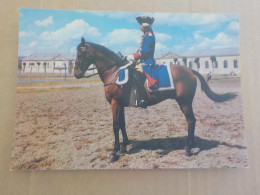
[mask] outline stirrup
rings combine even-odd
[[[147,104],[145,100],[140,100],[140,101],[137,106],[137,107],[146,108],[147,108]]]

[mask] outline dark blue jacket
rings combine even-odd
[[[135,59],[135,60],[140,59],[141,63],[143,64],[143,63],[147,65],[154,65],[155,63],[154,57],[155,43],[155,37],[152,31],[149,31],[143,34],[140,44],[140,46],[137,52],[133,54]]]

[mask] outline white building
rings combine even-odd
[[[33,54],[27,57],[25,57],[19,60],[18,71],[20,73],[56,73],[65,74],[65,72],[68,74],[73,74],[73,70],[75,65],[76,53],[33,53]],[[96,70],[90,70],[92,71],[88,71],[88,73],[96,73]],[[89,69],[94,68],[94,65],[91,65]]]
[[[182,55],[178,55],[172,52],[170,52],[160,58],[156,59],[157,64],[174,64],[185,65],[182,59],[186,57],[187,61],[186,63],[187,67],[188,67],[200,72],[202,74],[207,74],[211,72],[211,74],[224,75],[231,75],[229,74],[236,75],[240,75],[240,67],[239,58],[240,54],[239,52],[239,48],[226,48],[222,49],[218,49],[199,51],[195,51],[183,53]],[[216,57],[216,61],[212,62],[211,57],[212,56]],[[199,64],[195,63],[195,58],[199,58]]]

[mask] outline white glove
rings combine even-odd
[[[128,55],[127,58],[128,61],[134,61],[135,60],[133,55]]]

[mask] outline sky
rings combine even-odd
[[[132,54],[138,50],[142,34],[139,23],[134,19],[140,15],[146,15],[153,16],[155,20],[152,26],[156,40],[155,53],[155,57],[159,57],[169,52],[173,52],[177,54],[187,53],[187,51],[202,50],[206,50],[235,47],[239,47],[239,16],[234,14],[192,14],[145,12],[115,12],[93,11],[69,10],[28,9],[20,9],[19,14],[19,45],[18,56],[28,56],[34,53],[71,52],[76,52],[76,48],[83,36],[86,41],[102,45],[115,52],[119,51],[124,55]]]

